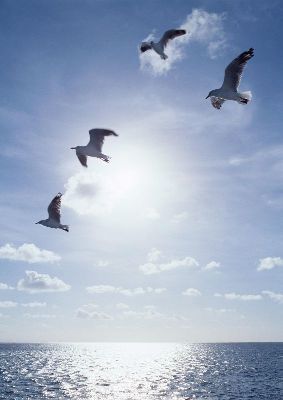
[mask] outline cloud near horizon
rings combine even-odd
[[[228,300],[232,300],[249,301],[255,301],[262,300],[262,295],[260,294],[237,294],[233,292],[231,293],[222,294],[216,293],[213,295],[216,297],[223,297]]]
[[[101,294],[110,293],[121,294],[127,296],[131,296],[142,295],[151,293],[156,294],[160,294],[166,291],[168,289],[164,288],[157,288],[147,287],[145,288],[139,287],[132,289],[126,289],[122,287],[117,287],[110,285],[96,285],[92,286],[86,287],[86,291],[89,293],[94,294],[92,293]]]
[[[168,55],[168,60],[162,60],[158,54],[151,50],[139,54],[140,62],[140,69],[149,72],[154,75],[164,75],[179,61],[185,57],[185,47],[191,42],[198,43],[206,47],[209,58],[214,59],[226,46],[227,41],[223,23],[225,18],[224,13],[210,13],[201,9],[193,9],[191,13],[187,15],[185,20],[179,28],[187,30],[187,34],[170,41],[164,52]],[[142,41],[148,41],[155,40],[159,41],[160,37],[155,38],[152,32]],[[165,32],[160,32],[159,35],[160,36]]]
[[[94,304],[85,304],[78,308],[75,313],[75,317],[79,319],[86,319],[105,320],[109,320],[113,319],[113,317],[103,312],[99,311],[97,311],[98,305]]]

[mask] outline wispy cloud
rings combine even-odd
[[[123,312],[120,316],[120,318],[138,319],[150,320],[154,320],[181,321],[186,321],[187,319],[186,317],[179,315],[172,315],[164,313],[157,311],[155,306],[145,306],[142,311],[129,310],[123,311]]]
[[[188,268],[193,268],[198,266],[199,264],[194,258],[190,257],[186,257],[182,259],[174,259],[169,262],[165,263],[158,263],[162,254],[161,251],[154,248],[149,253],[147,257],[148,262],[144,264],[139,266],[140,271],[147,275],[157,274],[166,271],[172,270],[183,267]]]
[[[27,308],[38,308],[45,307],[48,305],[44,302],[31,302],[27,303],[22,303],[21,306]]]
[[[140,54],[140,66],[141,70],[148,71],[155,75],[162,75],[167,73],[179,61],[185,57],[185,51],[187,44],[195,42],[206,47],[207,53],[210,58],[215,58],[226,46],[227,39],[224,30],[224,24],[225,14],[211,13],[201,9],[194,9],[185,19],[180,28],[185,29],[187,34],[170,41],[165,51],[168,56],[168,60],[163,60],[152,50]],[[150,41],[156,39],[152,33],[143,41]]]
[[[97,265],[99,267],[104,268],[102,267],[106,267],[111,263],[107,260],[104,260],[100,259],[102,260],[98,260]]]
[[[58,278],[56,277],[52,277],[47,274],[41,274],[35,271],[25,271],[26,275],[25,278],[19,280],[16,288],[20,291],[26,291],[30,293],[47,292],[62,292],[70,290],[71,286],[67,284]]]
[[[149,252],[147,256],[147,260],[150,262],[157,262],[161,257],[162,253],[159,249],[155,248],[152,248]]]
[[[52,263],[60,261],[61,257],[53,252],[47,250],[41,249],[32,243],[25,243],[17,248],[8,243],[1,247],[0,248],[0,259],[4,259],[16,261],[21,261],[29,263]]]
[[[207,271],[218,269],[220,268],[220,262],[212,261],[210,262],[203,267],[203,270],[209,270]]]
[[[260,294],[237,294],[233,292],[231,293],[222,294],[216,293],[213,295],[216,297],[222,297],[228,300],[232,300],[249,301],[255,301],[262,300],[262,295]]]
[[[159,220],[160,218],[160,213],[154,208],[151,208],[147,209],[145,213],[145,217],[148,219],[155,220]]]
[[[93,294],[101,294],[110,293],[121,294],[126,296],[130,296],[143,295],[151,293],[156,294],[160,294],[166,291],[166,288],[159,288],[145,287],[147,288],[139,287],[131,289],[127,289],[122,287],[117,287],[110,285],[93,285],[95,286],[90,286],[86,288],[87,292]]]
[[[10,286],[5,283],[0,282],[0,290],[13,290],[14,288]]]
[[[262,292],[263,295],[267,296],[271,299],[279,303],[283,303],[283,294],[279,293],[276,293],[272,291],[264,290]]]
[[[0,308],[13,308],[17,307],[18,303],[13,301],[0,301]]]
[[[196,297],[201,296],[201,292],[197,289],[193,288],[189,288],[182,292],[182,295],[192,297]]]
[[[120,310],[124,310],[129,309],[129,305],[128,305],[124,303],[117,303],[116,306],[117,309]]]
[[[52,314],[34,314],[26,313],[22,316],[24,316],[24,318],[35,319],[49,319],[56,318],[56,315]]]
[[[279,257],[267,257],[259,260],[259,263],[257,269],[258,271],[269,270],[270,270],[276,267],[283,267],[283,259]]]
[[[75,317],[81,319],[88,319],[105,320],[109,320],[113,319],[112,316],[100,311],[97,311],[98,305],[94,304],[85,304],[78,308],[75,313]]]
[[[219,309],[208,307],[207,306],[204,310],[209,312],[217,314],[221,314],[234,313],[235,311],[235,309],[219,308]]]
[[[172,219],[172,222],[177,223],[183,222],[184,221],[188,219],[188,212],[184,211],[180,213],[174,215]]]

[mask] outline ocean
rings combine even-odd
[[[151,400],[155,399],[218,400],[283,400],[283,343],[184,344],[174,343],[95,343],[75,344],[0,344],[0,399],[7,400],[39,399],[114,400]]]

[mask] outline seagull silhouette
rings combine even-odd
[[[163,35],[159,42],[152,42],[154,41],[146,42],[142,42],[141,47],[140,45],[140,50],[142,53],[148,50],[152,49],[158,54],[159,54],[162,59],[166,60],[168,57],[164,52],[164,50],[170,40],[172,40],[175,38],[186,34],[186,30],[182,29],[170,29],[172,30],[167,30]]]
[[[89,143],[85,146],[78,146],[70,148],[76,150],[76,154],[81,164],[85,167],[87,167],[87,156],[96,157],[106,162],[109,162],[110,157],[102,153],[102,148],[104,141],[105,136],[119,136],[114,131],[106,129],[96,128],[98,129],[92,129],[89,131],[90,139]]]
[[[225,100],[232,100],[236,101],[241,104],[247,104],[251,100],[252,96],[251,91],[242,92],[238,92],[238,88],[240,83],[244,68],[246,64],[254,55],[254,49],[250,48],[249,50],[242,53],[236,58],[226,67],[225,72],[224,80],[221,88],[210,91],[206,99],[210,97],[211,98],[211,102],[214,108],[220,109]]]
[[[61,201],[62,193],[59,192],[53,199],[49,205],[47,210],[48,212],[49,218],[47,219],[36,222],[36,224],[40,224],[42,225],[50,228],[61,229],[65,231],[69,232],[69,226],[67,225],[62,225],[60,221],[61,217],[60,208],[61,210]]]

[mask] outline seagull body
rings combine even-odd
[[[164,53],[164,50],[167,45],[169,41],[179,36],[186,34],[186,30],[182,29],[172,29],[167,31],[166,31],[162,37],[159,42],[152,42],[154,41],[148,42],[142,42],[141,47],[140,45],[140,50],[142,53],[148,50],[152,49],[164,60],[165,60],[169,57]]]
[[[214,108],[220,109],[225,100],[232,100],[236,101],[241,104],[247,104],[251,100],[252,96],[251,91],[243,92],[238,92],[238,89],[244,68],[246,64],[254,55],[254,49],[250,48],[249,50],[242,53],[236,58],[226,67],[225,72],[224,80],[221,88],[210,91],[206,98],[211,98],[211,102]]]
[[[118,136],[114,131],[106,129],[92,129],[89,131],[90,139],[89,143],[85,146],[78,146],[70,148],[76,150],[76,154],[81,164],[85,167],[87,167],[87,156],[94,157],[98,158],[109,163],[110,157],[102,153],[102,148],[104,141],[104,137],[113,135],[114,136]]]
[[[61,200],[62,194],[58,193],[53,199],[49,205],[47,210],[48,212],[49,218],[47,219],[38,221],[36,224],[40,224],[42,225],[50,228],[61,229],[65,231],[69,232],[69,227],[70,226],[61,224],[60,219],[61,219],[61,215],[60,211],[61,207]]]

